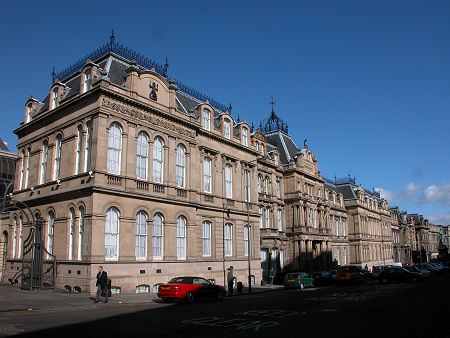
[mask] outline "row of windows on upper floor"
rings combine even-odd
[[[57,108],[62,97],[62,86],[58,85],[53,88],[50,92],[50,100],[49,109],[51,110]],[[91,80],[92,72],[91,68],[86,68],[81,75],[81,88],[80,92],[84,93],[90,90],[91,86]],[[204,129],[209,131],[211,130],[212,116],[211,110],[203,107],[202,120],[202,125]],[[232,124],[232,120],[228,118],[223,118],[223,136],[228,139],[231,139],[233,127]],[[249,141],[250,133],[247,127],[243,126],[240,131],[241,140],[241,144],[248,147],[250,143]],[[27,104],[25,123],[27,123],[31,121],[35,109],[32,102]],[[265,146],[263,142],[254,141],[255,148],[263,157],[265,154]],[[273,158],[275,165],[279,166],[279,157],[277,153],[274,153]]]
[[[164,259],[165,246],[174,247],[176,242],[177,258],[181,260],[186,259],[188,230],[186,217],[180,215],[177,219],[177,225],[176,238],[165,238],[164,223],[164,216],[160,213],[154,213],[151,223],[146,212],[141,210],[136,213],[134,240],[135,244],[135,256],[137,260],[145,260],[149,258],[147,247],[151,246],[152,259]],[[67,235],[68,245],[67,260],[82,260],[84,244],[84,207],[79,207],[77,216],[74,208],[69,208],[68,231],[63,233]],[[117,260],[119,256],[120,239],[121,235],[120,228],[120,214],[118,209],[114,207],[109,207],[106,213],[104,244],[105,260]],[[244,225],[242,229],[237,229],[233,223],[227,222],[224,226],[224,234],[225,256],[237,256],[233,253],[236,249],[236,231],[243,231],[243,238],[242,242],[244,257],[249,255],[249,241],[254,239],[247,225]],[[213,222],[205,219],[202,223],[202,257],[212,257],[212,247],[220,242],[214,236],[215,232]],[[19,218],[19,223],[15,217],[12,238],[11,258],[21,258],[23,253],[22,242],[23,225],[22,218]],[[45,233],[45,245],[48,252],[52,255],[54,254],[55,232],[55,211],[48,211]],[[193,241],[190,245],[194,245],[197,241]],[[122,232],[122,236],[128,235]]]
[[[82,172],[86,172],[90,169],[91,146],[91,142],[92,129],[90,124],[88,124],[86,129],[84,146],[83,150],[83,129],[81,125],[77,127],[77,140],[75,154],[75,165],[74,174],[76,175]],[[21,154],[20,165],[17,169],[20,170],[18,189],[27,189],[29,186],[31,147],[27,147],[26,151],[22,149]],[[54,181],[60,179],[61,163],[62,139],[62,134],[56,134],[55,145],[53,157],[53,163],[52,180]],[[46,138],[42,144],[42,148],[39,167],[38,181],[37,184],[44,184],[46,180],[48,161],[49,142]],[[84,149],[84,157],[81,155]]]

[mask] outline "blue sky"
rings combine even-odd
[[[0,27],[2,76],[0,81],[1,113],[0,137],[16,152],[17,139],[12,132],[23,119],[25,103],[30,94],[42,100],[49,91],[53,64],[59,71],[107,41],[114,26],[117,41],[160,63],[168,56],[170,76],[182,81],[227,105],[231,102],[233,115],[254,122],[255,126],[270,113],[270,95],[275,95],[277,114],[288,123],[290,133],[299,147],[305,138],[318,159],[320,172],[327,177],[352,175],[366,188],[381,188],[382,193],[390,202],[411,213],[420,213],[437,223],[450,225],[450,135],[448,131],[450,123],[449,79],[450,75],[450,1],[189,1],[135,2],[131,5],[121,1],[57,1],[10,1],[2,4]]]

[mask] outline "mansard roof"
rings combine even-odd
[[[7,146],[1,138],[0,139],[0,150],[3,151],[10,152],[10,151]]]
[[[356,185],[356,179],[349,176],[348,177],[338,178],[333,179],[335,180],[329,179],[324,177],[326,182],[325,184],[329,189],[334,190],[342,194],[345,200],[350,200],[357,199],[356,191],[360,188]],[[379,200],[381,199],[380,193],[376,191],[371,191],[368,189],[364,189],[365,195],[366,196]]]
[[[90,60],[100,69],[106,70],[106,76],[111,83],[118,86],[123,86],[126,80],[126,70],[133,65],[144,71],[153,70],[168,81],[169,77],[167,73],[168,65],[163,66],[156,62],[114,41],[113,35],[111,41],[105,44],[56,74],[53,74],[53,82],[57,79],[65,86],[65,96],[61,99],[67,99],[79,94],[81,71],[86,64],[87,60]],[[194,111],[197,106],[208,101],[213,108],[214,112],[214,118],[227,110],[226,106],[183,83],[179,81],[175,80],[175,84],[179,89],[176,94],[178,110],[186,115],[198,117]],[[49,95],[47,95],[37,113],[48,110],[49,106]]]
[[[264,134],[268,144],[270,144],[276,148],[280,154],[280,160],[282,164],[288,164],[298,151],[298,148],[290,136],[279,130],[267,133]]]

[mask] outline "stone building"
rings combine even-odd
[[[247,122],[236,122],[226,107],[181,83],[167,77],[167,68],[125,48],[113,40],[55,76],[48,95],[41,101],[31,97],[25,104],[24,121],[17,130],[19,155],[14,198],[27,204],[35,215],[44,218],[44,240],[48,259],[54,254],[58,263],[56,288],[95,293],[95,277],[98,265],[103,265],[112,281],[113,292],[148,292],[152,286],[178,275],[200,275],[224,285],[226,270],[233,266],[235,280],[247,283],[249,267],[254,281],[261,281],[260,255],[259,196],[257,189],[257,158],[268,150],[263,136],[251,133]],[[29,229],[21,212],[11,212],[9,238],[17,243],[8,254],[8,271],[16,271],[21,263],[21,244]],[[268,174],[278,177],[276,165],[264,165],[272,168]],[[265,202],[270,206],[272,215],[276,208],[270,199]]]
[[[389,209],[391,213],[392,217],[393,231],[393,242],[394,258],[394,262],[399,262],[403,264],[413,264],[413,251],[416,250],[415,230],[413,224],[410,222],[408,222],[407,215],[407,211],[400,211],[398,207],[394,207]]]
[[[348,237],[350,249],[349,256],[349,263],[358,265],[370,268],[375,265],[386,265],[394,263],[393,256],[392,225],[391,217],[386,200],[382,199],[378,192],[366,190],[361,185],[357,186],[355,180],[350,177],[336,180],[334,184],[337,191],[343,195],[343,201],[345,208],[348,213]]]
[[[9,234],[9,212],[5,211],[4,208],[5,199],[8,193],[12,191],[12,185],[14,181],[16,159],[17,155],[9,150],[7,146],[0,137],[0,283],[2,280],[2,276],[6,266],[6,260],[8,248]]]

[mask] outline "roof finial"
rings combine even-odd
[[[271,103],[272,108],[272,112],[274,112],[274,106],[276,102],[274,99],[274,95],[272,93],[271,98],[271,99],[269,103],[270,105]]]
[[[230,113],[231,114],[232,109],[231,100],[228,107],[229,114]]]
[[[240,123],[240,117],[238,113],[237,119],[237,123]]]
[[[55,70],[55,66],[53,66],[53,69],[51,73],[50,73],[52,76],[52,85],[54,83],[56,76]]]
[[[110,40],[110,46],[112,49],[113,43],[114,45],[115,39],[114,28],[113,28],[111,33]]]
[[[168,78],[167,77],[168,68],[169,66],[168,61],[168,57],[166,57],[166,61],[164,67],[164,77]]]

